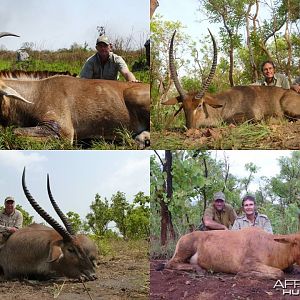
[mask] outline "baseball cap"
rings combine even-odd
[[[9,202],[7,201],[11,201],[15,202],[14,198],[10,196],[8,196],[7,198],[6,196],[4,203]]]
[[[97,38],[96,45],[97,45],[102,42],[103,43],[107,44],[108,46],[110,43],[109,38],[107,36],[103,35],[102,35]]]
[[[225,201],[225,197],[224,193],[220,192],[216,192],[213,197],[214,202],[216,200],[221,200]]]

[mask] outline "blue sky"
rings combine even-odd
[[[86,41],[90,47],[94,47],[98,33],[97,26],[106,26],[106,31],[112,38],[119,37],[126,39],[132,35],[131,46],[135,48],[143,45],[149,33],[149,0],[128,0],[124,1],[118,0],[32,0],[1,0],[0,31],[8,31],[20,35],[20,38],[8,37],[0,39],[0,46],[4,45],[7,49],[16,50],[25,42],[34,42],[37,50],[47,49],[52,50],[68,47],[75,42],[82,44]]]
[[[49,172],[52,194],[64,212],[73,211],[78,212],[83,219],[89,211],[89,207],[98,192],[102,198],[106,197],[109,198],[118,191],[125,192],[127,200],[132,200],[135,194],[141,191],[149,196],[149,163],[150,151],[52,151],[28,151],[2,150],[0,154],[0,203],[2,204],[6,196],[10,195],[14,197],[17,204],[19,204],[34,217],[36,221],[42,221],[29,204],[23,192],[21,182],[23,167],[26,166],[26,180],[27,186],[32,195],[39,203],[44,208],[57,218],[52,208],[48,198],[46,182],[47,174]]]

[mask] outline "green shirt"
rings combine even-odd
[[[110,51],[108,61],[103,65],[101,64],[100,59],[98,53],[95,54],[89,58],[88,58],[81,71],[79,76],[82,78],[93,79],[98,79],[117,80],[118,76],[118,72],[124,68],[128,69],[127,65],[123,59],[123,58],[111,52]]]
[[[265,79],[259,81],[253,84],[254,85],[271,86],[282,87],[280,88],[286,89],[290,89],[290,85],[288,79],[284,74],[276,73],[274,74],[274,78],[272,82],[268,84]]]
[[[272,228],[270,221],[266,215],[260,214],[258,213],[255,220],[254,224],[249,220],[247,219],[246,215],[244,215],[237,217],[232,227],[232,230],[237,230],[248,227],[252,226],[256,226],[260,227],[266,231],[266,232],[273,233]]]
[[[224,225],[228,228],[230,228],[233,224],[237,216],[236,213],[233,208],[230,204],[225,203],[225,207],[224,208],[221,212],[217,211],[213,205],[212,203],[205,211],[203,217],[209,217],[216,222],[220,224]]]

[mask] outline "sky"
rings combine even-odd
[[[210,23],[207,15],[205,15],[204,10],[200,8],[199,0],[184,0],[186,1],[178,0],[159,0],[159,7],[156,9],[155,13],[162,15],[164,20],[173,21],[180,21],[182,25],[186,27],[183,31],[192,37],[193,41],[197,43],[201,39],[205,36],[208,36],[208,27],[214,36],[218,43],[219,28],[222,24]],[[260,16],[265,17],[269,15],[261,2],[260,9]],[[241,28],[241,33],[245,35],[246,31],[245,28]],[[272,0],[266,0],[266,2],[272,3]],[[210,37],[208,42],[211,43]]]
[[[149,175],[150,177],[149,163],[150,151],[116,151],[118,150],[110,151],[53,151],[31,151],[1,150],[0,155],[0,203],[2,204],[7,196],[14,196],[16,204],[20,204],[30,215],[33,215],[36,222],[41,222],[42,220],[30,205],[25,196],[21,184],[23,168],[26,167],[26,184],[30,192],[37,202],[59,222],[59,219],[52,208],[47,192],[47,173],[49,173],[51,189],[53,196],[63,212],[73,211],[78,213],[83,220],[90,211],[89,208],[97,192],[103,200],[105,196],[108,199],[118,191],[124,192],[128,201],[132,201],[134,196],[141,191],[149,196]]]
[[[12,37],[3,37],[0,41],[0,48],[3,44],[8,50],[18,50],[24,42],[34,42],[36,50],[55,50],[61,48],[68,48],[75,42],[82,45],[86,42],[93,49],[98,35],[97,26],[106,26],[106,34],[110,36],[113,41],[115,37],[121,37],[125,39],[131,36],[133,37],[132,48],[142,47],[149,34],[149,0],[108,0],[110,1],[101,0],[1,0],[0,27],[0,31],[6,31],[20,35],[20,38]]]

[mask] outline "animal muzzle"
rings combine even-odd
[[[82,281],[93,281],[97,279],[98,278],[96,274],[94,273],[92,273],[88,271],[83,271],[83,274],[80,275],[79,280]]]

